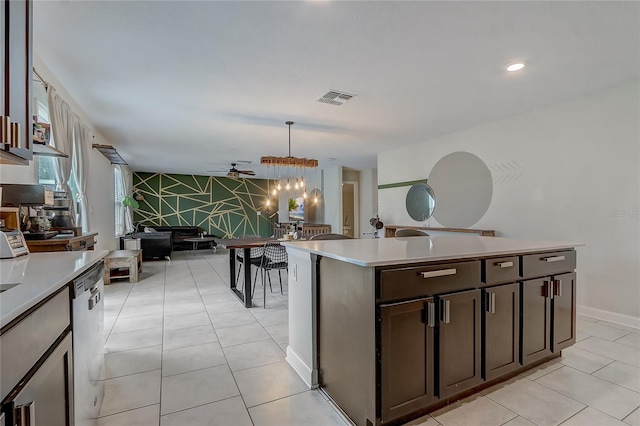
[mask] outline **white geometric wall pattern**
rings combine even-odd
[[[134,210],[134,221],[143,225],[154,226],[199,226],[208,233],[221,237],[235,237],[245,234],[268,236],[272,234],[273,225],[264,214],[267,195],[267,181],[262,179],[233,179],[224,177],[134,172],[133,181],[133,192],[143,196],[144,200],[139,201],[139,208]]]

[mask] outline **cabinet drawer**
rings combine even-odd
[[[573,250],[542,253],[522,256],[522,277],[526,279],[559,273],[568,272],[573,272],[576,267],[576,252]]]
[[[70,303],[69,290],[66,286],[63,291],[59,292],[48,301],[11,328],[0,337],[0,348],[1,352],[0,375],[2,385],[2,399],[7,394],[40,358],[70,324]]]
[[[513,256],[511,257],[507,257],[487,259],[482,261],[482,282],[488,285],[512,282],[519,280],[520,276],[520,264],[518,256]]]
[[[464,262],[408,267],[384,270],[380,271],[380,301],[394,300],[426,296],[474,288],[479,287],[481,272],[480,261],[468,261]]]

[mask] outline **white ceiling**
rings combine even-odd
[[[332,156],[336,163],[356,169],[374,167],[379,152],[514,115],[638,78],[640,65],[640,6],[639,2],[345,2],[311,1],[288,2],[86,1],[36,1],[34,8],[34,49],[95,124],[136,171],[207,174],[240,159],[254,162],[237,168],[251,168],[263,176],[267,168],[259,165],[260,155],[288,155],[287,119],[296,122],[291,131],[292,155],[317,158],[324,167]],[[317,99],[331,88],[358,95],[347,104],[339,107],[318,103]],[[507,73],[503,66],[519,59],[528,65],[520,73]]]

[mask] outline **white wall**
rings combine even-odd
[[[332,166],[323,170],[322,177],[322,189],[324,200],[324,224],[331,224],[332,233],[342,233],[343,226],[342,207],[342,166]]]
[[[427,178],[431,169],[440,158],[454,151],[467,151],[480,157],[492,171],[494,183],[493,197],[487,213],[473,228],[494,229],[502,236],[540,240],[559,240],[585,243],[586,247],[578,248],[578,304],[583,312],[620,322],[640,324],[640,118],[640,85],[636,82],[591,94],[515,117],[444,136],[433,140],[383,153],[378,156],[379,183],[383,184]],[[405,212],[404,197],[408,188],[379,190],[380,219],[389,224],[415,224]],[[500,172],[496,165],[512,165],[511,171]],[[429,225],[438,226],[434,219],[429,219]],[[511,174],[509,181],[504,174]]]
[[[360,236],[356,236],[356,238],[372,238],[372,235],[362,235],[366,233],[373,233],[374,229],[370,225],[369,220],[377,214],[378,201],[377,180],[377,169],[365,169],[360,171],[360,186],[359,197],[360,209],[359,213],[360,219]]]
[[[33,62],[35,68],[43,78],[55,88],[60,96],[68,103],[74,113],[79,116],[83,123],[91,128],[95,137],[86,148],[89,152],[89,164],[87,182],[87,195],[89,211],[89,224],[91,232],[98,232],[96,249],[117,249],[117,240],[115,236],[113,170],[109,161],[97,151],[91,148],[92,143],[106,144],[113,145],[112,142],[103,138],[73,98],[60,83],[52,72],[35,52]],[[7,183],[37,183],[35,169],[35,160],[27,166],[19,166],[3,165],[0,169],[0,182]]]

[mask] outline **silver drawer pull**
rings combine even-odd
[[[456,274],[456,269],[454,268],[450,268],[452,269],[436,270],[437,271],[421,272],[420,275],[424,278],[428,278],[439,277],[443,276],[454,275]]]
[[[496,263],[496,266],[499,266],[501,268],[506,268],[511,267],[513,266],[513,262],[511,261],[507,262],[500,262]]]
[[[544,261],[549,262],[554,262],[561,261],[565,260],[565,256],[552,256],[554,257],[549,257],[543,258]]]

